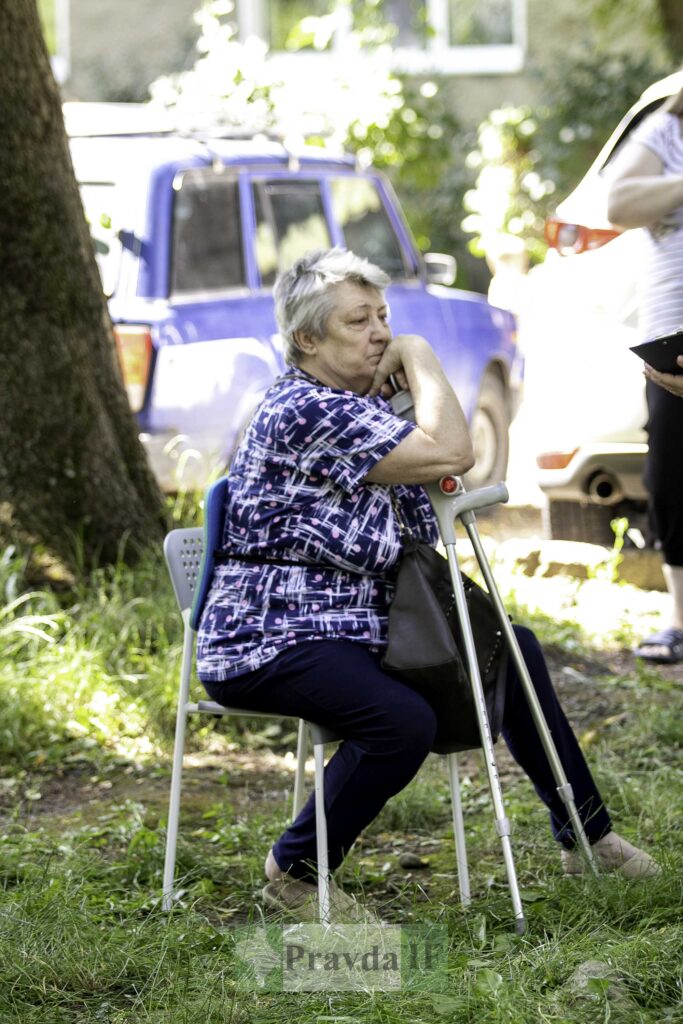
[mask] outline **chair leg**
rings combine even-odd
[[[449,753],[447,759],[451,794],[452,814],[459,888],[461,904],[465,907],[470,905],[471,901],[467,851],[466,846],[457,754]]]
[[[168,911],[172,908],[177,838],[179,819],[183,764],[187,716],[187,708],[193,649],[193,639],[189,624],[189,618],[184,614],[185,633],[182,658],[181,679],[176,719],[176,724],[168,818],[162,894],[162,910]]]
[[[297,744],[297,758],[293,797],[293,802],[292,821],[296,820],[304,804],[305,784],[305,764],[308,746],[308,731],[307,726],[304,720],[300,718],[299,722]]]
[[[186,717],[185,708],[179,708],[176,726],[175,743],[168,817],[165,858],[164,866],[162,908],[165,912],[172,908],[177,838],[179,818],[182,778]]]
[[[313,727],[313,743],[315,767],[316,842],[317,854],[319,912],[320,924],[330,924],[330,892],[329,859],[326,816],[324,802],[324,745]]]

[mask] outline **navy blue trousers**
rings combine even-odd
[[[373,820],[390,797],[404,788],[416,773],[432,747],[436,729],[435,713],[422,696],[380,669],[380,657],[361,644],[337,640],[304,643],[286,651],[255,672],[224,682],[203,684],[212,699],[227,705],[306,718],[334,731],[343,741],[326,766],[324,782],[330,866],[333,871],[339,865],[362,830]],[[576,801],[588,837],[593,842],[611,830],[611,822],[576,739],[557,700],[540,645],[532,631],[516,625],[515,632]],[[576,843],[515,670],[510,658],[502,734],[515,759],[525,771],[549,810],[553,834],[568,849]],[[295,877],[310,879],[316,872],[315,803],[312,795],[299,815],[272,848],[280,868]]]
[[[652,382],[646,381],[646,392],[649,414],[647,425],[649,445],[645,464],[644,481],[649,493],[649,525],[654,538],[660,544],[666,564],[678,567],[683,566],[683,475],[680,470],[680,440],[683,427],[683,403],[679,397],[671,394]]]

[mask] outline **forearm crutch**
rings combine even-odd
[[[456,607],[462,627],[479,728],[496,818],[496,829],[501,839],[517,926],[523,928],[523,916],[509,840],[509,823],[505,814],[483,689],[456,551],[455,521],[459,518],[466,530],[500,622],[540,739],[554,777],[558,795],[564,804],[574,833],[593,871],[597,874],[595,860],[575,804],[572,787],[568,781],[511,623],[507,615],[476,527],[475,511],[508,500],[508,491],[504,483],[467,493],[458,477],[444,477],[436,484],[428,485],[426,489],[435,512],[448,559],[453,584]]]

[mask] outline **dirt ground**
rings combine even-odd
[[[94,819],[106,809],[132,800],[144,804],[152,818],[165,815],[170,782],[170,756],[160,763],[113,765],[100,774],[85,759],[51,772],[36,771],[28,776],[0,778],[0,823],[16,818],[18,807],[22,825],[28,829],[62,822]],[[295,765],[292,747],[248,749],[232,744],[226,752],[225,745],[209,742],[207,749],[186,754],[183,802],[206,804],[228,800],[237,812],[242,808],[270,807],[286,801],[292,785]],[[633,673],[634,659],[629,652],[573,654],[570,660],[560,651],[551,647],[546,651],[552,678],[568,718],[578,735],[593,742],[597,736],[618,727],[632,712],[632,693],[609,684],[609,678]],[[519,773],[501,740],[496,747],[499,767],[503,781]],[[483,771],[478,750],[461,755],[461,768],[465,773]],[[662,667],[662,676],[683,689],[683,665]],[[671,699],[663,693],[654,699]]]

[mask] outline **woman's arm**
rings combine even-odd
[[[391,374],[398,374],[399,380],[406,383],[411,393],[415,411],[416,428],[387,455],[379,461],[367,475],[367,481],[386,484],[401,483],[407,484],[432,482],[447,474],[462,475],[474,465],[473,451],[466,420],[459,402],[432,348],[424,338],[414,335],[398,335],[387,347],[377,368],[369,396],[378,394]]]
[[[646,226],[656,222],[683,204],[683,175],[663,175],[662,162],[655,153],[639,142],[627,143],[615,160],[613,176],[608,193],[608,217],[611,223],[626,229]]]

